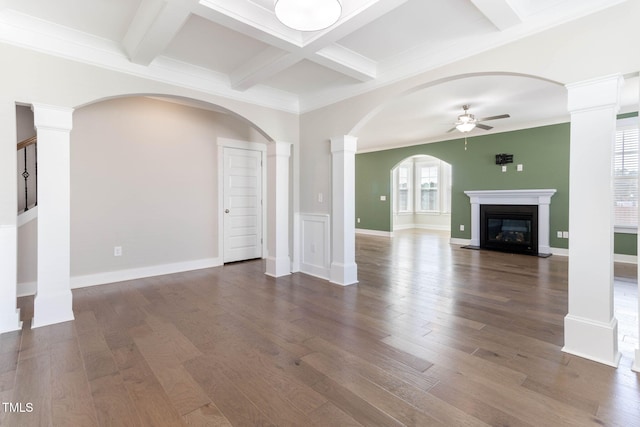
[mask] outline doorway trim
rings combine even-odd
[[[224,203],[224,148],[233,148],[257,151],[261,152],[261,160],[262,166],[261,170],[262,178],[262,187],[261,189],[263,202],[261,207],[262,213],[262,236],[261,258],[264,259],[267,252],[267,222],[266,207],[267,201],[265,200],[267,192],[266,157],[267,146],[263,143],[254,142],[218,137],[217,140],[218,150],[217,154],[218,158],[218,254],[220,261],[224,260],[224,216],[222,210]]]

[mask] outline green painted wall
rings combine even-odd
[[[615,233],[614,238],[614,253],[618,254],[633,255],[637,255],[637,235],[633,234]]]
[[[470,231],[471,211],[469,197],[463,193],[467,190],[534,189],[553,188],[557,190],[550,205],[550,246],[557,248],[568,248],[568,239],[557,238],[556,231],[568,231],[569,183],[569,153],[570,127],[568,123],[468,138],[466,152],[464,139],[451,140],[356,155],[356,218],[360,218],[360,223],[356,223],[357,228],[384,231],[392,231],[392,197],[390,172],[399,163],[408,157],[419,154],[431,155],[452,164],[452,193],[451,238],[471,239]],[[636,255],[636,235],[615,234],[615,253]],[[500,166],[495,164],[495,156],[499,153],[514,154],[514,163],[507,166],[507,172],[501,172]],[[523,172],[516,172],[516,164],[523,164]],[[387,201],[381,201],[379,196],[385,196]],[[459,231],[460,225],[464,225],[465,231]]]

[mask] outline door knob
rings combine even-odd
[[[229,209],[225,209],[225,213],[229,213],[230,212]]]

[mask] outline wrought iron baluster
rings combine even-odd
[[[24,170],[22,174],[24,181],[25,204],[25,207],[24,212],[25,212],[29,209],[28,202],[28,177],[29,179],[28,165],[27,160],[28,162],[27,151],[28,147],[24,147]]]

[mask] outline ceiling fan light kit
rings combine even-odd
[[[339,0],[275,0],[275,13],[278,20],[288,27],[300,31],[318,31],[329,27],[337,22],[342,12],[342,7]]]
[[[476,124],[473,122],[461,122],[463,123],[456,124],[456,129],[459,131],[464,133],[469,132],[475,128]]]
[[[474,115],[468,112],[470,105],[463,105],[464,113],[458,117],[457,121],[454,124],[454,128],[452,128],[447,132],[451,132],[457,130],[463,133],[467,133],[477,127],[484,130],[489,130],[493,128],[479,122],[505,118],[509,118],[511,116],[509,114],[505,114],[483,118],[481,119],[476,119]]]

